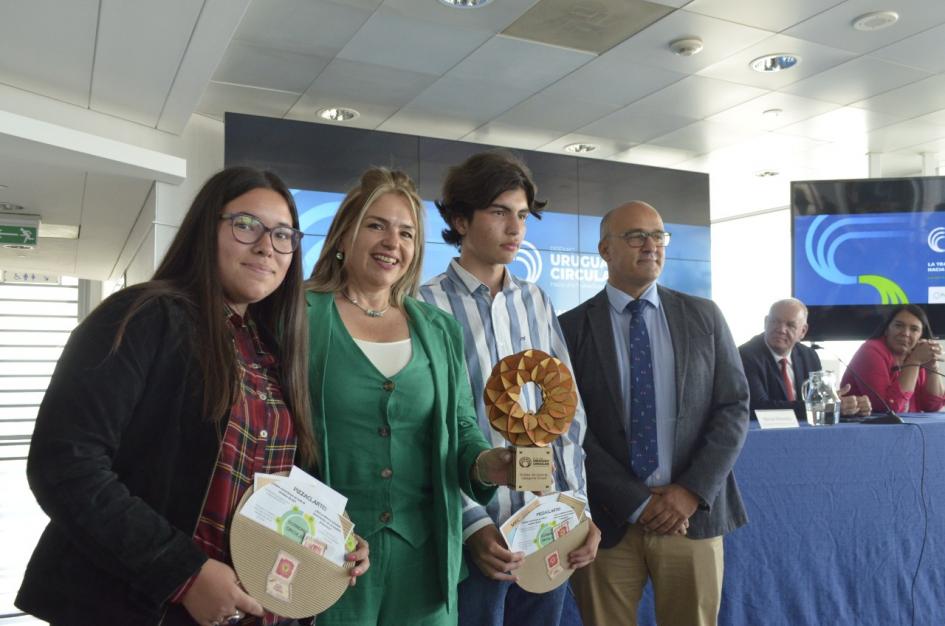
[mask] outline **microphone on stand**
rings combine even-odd
[[[904,424],[903,420],[888,404],[883,396],[861,378],[856,371],[845,362],[834,352],[815,342],[811,342],[810,347],[814,350],[822,350],[827,352],[849,371],[859,384],[870,392],[879,399],[886,412],[875,417],[867,417],[860,420],[844,420],[847,421],[857,421],[864,424]]]

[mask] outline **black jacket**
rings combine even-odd
[[[803,383],[809,376],[810,372],[822,369],[819,357],[813,349],[799,343],[792,348],[791,359],[795,383],[795,401],[788,401],[779,366],[765,343],[763,334],[759,334],[738,348],[749,385],[751,418],[756,419],[755,410],[782,409],[793,409],[801,422],[806,419],[801,387]]]
[[[153,301],[131,319],[118,352],[110,353],[118,323],[139,291],[130,288],[108,299],[74,330],[59,361],[39,411],[27,465],[28,481],[39,503],[50,519],[29,562],[15,605],[21,609],[54,624],[129,625],[193,623],[180,605],[166,606],[166,599],[202,566],[207,558],[191,540],[219,450],[220,427],[202,415],[202,383],[193,343],[194,321],[183,304],[167,297]]]

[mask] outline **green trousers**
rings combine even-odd
[[[358,581],[355,587],[349,588],[335,605],[316,617],[316,626],[405,626],[456,626],[458,613],[447,614],[445,599],[441,593],[438,571],[442,568],[437,561],[435,541],[431,535],[419,548],[414,548],[393,531],[384,529],[370,536],[370,568]]]

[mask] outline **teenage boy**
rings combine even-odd
[[[566,344],[549,298],[537,285],[515,278],[506,268],[514,260],[525,235],[528,215],[539,219],[544,203],[535,199],[537,189],[525,164],[506,152],[487,152],[474,155],[448,172],[437,206],[448,228],[441,233],[445,241],[460,248],[460,256],[452,260],[447,270],[420,288],[420,298],[454,315],[464,330],[465,353],[480,426],[493,445],[503,445],[506,441],[489,426],[482,397],[485,384],[495,364],[506,356],[532,348],[549,353],[571,368]],[[527,593],[515,584],[515,570],[521,566],[523,554],[508,551],[497,527],[536,496],[500,487],[494,500],[485,508],[466,498],[463,516],[463,533],[469,576],[459,587],[459,622],[461,626],[559,624],[568,584],[544,594]],[[586,500],[583,441],[587,421],[580,400],[570,430],[553,443],[556,490],[573,490]],[[570,568],[584,567],[594,560],[601,535],[592,521],[585,545],[567,555]]]

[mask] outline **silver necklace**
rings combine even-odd
[[[355,306],[361,310],[366,316],[373,318],[380,318],[389,310],[391,305],[389,303],[384,309],[380,310],[369,309],[360,305],[357,300],[349,295],[346,290],[342,290],[341,292],[344,297]]]

